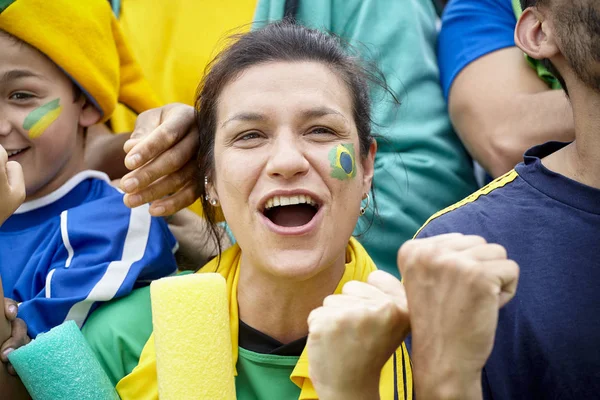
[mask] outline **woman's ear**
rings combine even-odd
[[[101,112],[90,102],[84,98],[83,103],[80,114],[79,120],[79,124],[84,127],[88,127],[93,125],[99,122],[102,116]]]
[[[373,138],[369,147],[368,153],[366,157],[361,157],[361,159],[363,170],[363,187],[364,193],[368,193],[371,189],[374,172],[374,162],[377,150],[377,142]]]
[[[517,23],[514,36],[515,44],[528,55],[533,58],[538,60],[549,59],[561,53],[555,39],[554,27],[551,21],[538,9],[531,7],[525,10]]]

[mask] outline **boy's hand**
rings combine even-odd
[[[150,213],[156,216],[170,215],[190,205],[198,198],[198,186],[196,160],[199,144],[198,132],[195,123],[195,112],[193,107],[182,104],[170,104],[163,107],[147,111],[138,116],[134,131],[123,147],[126,153],[125,166],[132,171],[121,179],[121,187],[126,193],[124,200],[127,206],[134,207],[151,202]]]
[[[0,360],[7,365],[8,370],[11,375],[17,375],[13,367],[8,360],[8,354],[17,349],[27,344],[31,341],[27,333],[27,325],[22,319],[17,318],[18,306],[16,302],[9,298],[4,298],[4,311],[7,324],[3,324],[2,329],[7,330],[10,335],[0,348]]]
[[[15,346],[12,341],[13,325],[15,322],[14,331],[17,335],[22,330],[24,323],[21,325],[22,321],[17,318],[17,313],[18,309],[16,304],[13,300],[5,298],[1,278],[0,278],[0,342],[6,342],[10,346]],[[11,365],[6,369],[0,365],[0,386],[1,398],[14,399],[14,400],[31,399],[19,377],[15,373],[14,369]],[[24,329],[26,339],[22,341],[27,343],[30,339],[26,337],[26,325]],[[5,360],[6,356],[2,355],[2,359]],[[5,350],[3,345],[0,350]],[[4,313],[1,312],[4,309]]]
[[[12,161],[8,161],[8,155],[5,149],[0,144],[0,225],[6,221],[23,202],[25,199],[26,193],[22,167],[19,163]]]

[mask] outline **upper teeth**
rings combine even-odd
[[[10,157],[17,154],[21,152],[26,149],[19,149],[21,150],[8,151],[7,153],[9,157]]]
[[[318,203],[308,195],[297,195],[293,196],[275,196],[269,199],[266,203],[265,208],[268,209],[278,206],[283,206],[301,204],[308,204],[312,206],[318,206]]]

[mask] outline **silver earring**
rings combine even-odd
[[[208,201],[211,206],[216,206],[218,203],[219,202],[215,199],[211,199],[208,193],[206,193],[205,196],[205,200]],[[208,191],[208,176],[205,176],[204,179],[205,190]]]
[[[367,208],[369,207],[370,203],[370,197],[368,193],[365,195],[367,196],[366,199],[367,201],[365,206],[361,206],[360,209],[360,216],[363,216],[365,213]]]

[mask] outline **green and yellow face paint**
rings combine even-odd
[[[329,157],[331,168],[331,177],[341,180],[347,180],[356,176],[356,170],[355,153],[353,144],[349,143],[350,144],[340,144],[332,148],[329,153]]]
[[[57,120],[62,111],[62,107],[60,104],[60,99],[58,98],[32,111],[25,119],[23,125],[23,129],[29,131],[29,136],[31,139],[35,139],[41,136],[50,125]]]

